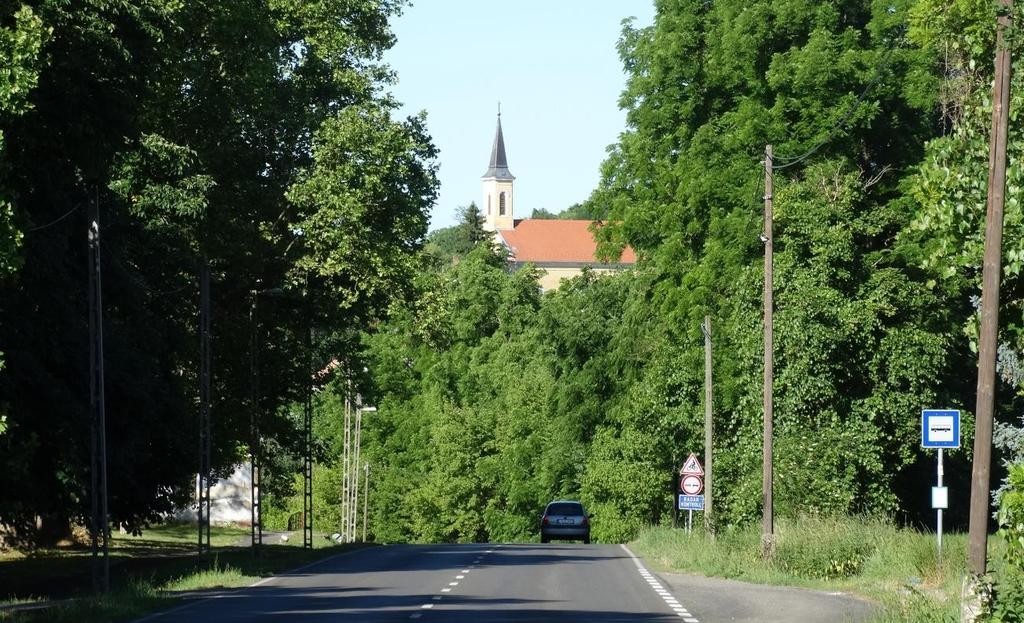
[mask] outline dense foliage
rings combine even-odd
[[[1018,463],[1009,468],[1007,487],[1001,498],[997,516],[999,527],[998,533],[1004,542],[1006,548],[1003,556],[1000,580],[995,587],[996,600],[992,620],[999,623],[1018,622],[1024,620],[1024,464]]]
[[[774,144],[776,508],[779,515],[874,513],[923,522],[933,462],[919,447],[919,409],[942,405],[965,410],[964,447],[970,447],[977,303],[985,193],[994,7],[975,0],[658,0],[652,26],[625,24],[618,47],[628,79],[621,101],[628,127],[612,147],[590,200],[548,217],[599,219],[600,255],[612,259],[628,243],[641,259],[636,269],[610,276],[586,274],[542,295],[532,268],[510,273],[473,203],[459,210],[460,224],[426,236],[426,211],[436,197],[435,153],[421,116],[396,121],[380,56],[393,40],[386,21],[400,9],[392,0],[124,0],[28,0],[0,11],[0,349],[7,354],[0,381],[0,524],[28,525],[35,515],[80,519],[88,504],[88,395],[84,228],[86,207],[98,205],[103,231],[113,519],[137,526],[187,499],[196,443],[196,271],[207,262],[214,275],[215,462],[222,471],[245,455],[249,412],[263,413],[268,521],[282,526],[303,504],[297,493],[299,403],[312,366],[317,373],[315,493],[319,528],[337,525],[343,402],[357,392],[379,408],[364,424],[364,455],[372,467],[370,533],[382,541],[465,541],[534,539],[540,508],[554,497],[580,497],[593,513],[596,539],[628,539],[643,525],[669,523],[678,465],[688,452],[703,452],[703,317],[713,318],[716,523],[749,523],[761,514],[762,209],[764,145]],[[1024,293],[1020,167],[1009,168],[998,439],[1007,460],[1020,460]],[[257,404],[250,402],[250,305],[258,306],[259,386]],[[946,463],[953,499],[967,499],[967,451]],[[1011,115],[1010,162],[1021,155],[1023,116]],[[854,550],[831,574],[851,573],[863,556]],[[335,368],[353,372],[353,385],[330,373]],[[1013,111],[1023,102],[1018,79],[1013,85]],[[954,504],[954,527],[967,505]],[[304,343],[314,333],[312,362]]]
[[[0,523],[20,529],[39,516],[58,530],[88,512],[90,434],[85,231],[88,208],[98,208],[102,243],[107,422],[112,520],[135,527],[188,500],[197,459],[198,271],[205,262],[212,272],[214,466],[222,473],[246,454],[250,412],[260,412],[270,471],[290,484],[289,456],[301,443],[287,406],[301,398],[312,365],[321,370],[386,310],[390,300],[408,290],[436,191],[435,152],[421,117],[396,119],[394,101],[382,91],[392,76],[379,58],[394,40],[387,23],[402,4],[388,0],[201,0],[83,0],[27,0],[0,8],[0,238],[0,347],[8,357],[0,378],[0,400],[9,428],[0,439]],[[250,304],[258,303],[259,404],[251,401]],[[315,337],[310,358],[304,340],[311,327]]]
[[[670,522],[674,470],[685,453],[703,451],[703,357],[700,325],[705,313],[713,317],[715,382],[716,520],[720,525],[752,521],[761,515],[761,206],[764,144],[775,145],[775,437],[776,509],[781,515],[879,513],[911,522],[928,521],[926,487],[935,459],[920,450],[920,409],[938,405],[964,409],[964,446],[970,448],[975,358],[973,346],[987,162],[986,105],[995,27],[993,8],[974,3],[770,0],[662,1],[649,28],[625,24],[619,48],[629,80],[621,100],[629,125],[603,166],[603,179],[587,203],[568,213],[610,220],[598,233],[609,256],[629,243],[642,259],[636,270],[610,277],[587,275],[540,296],[522,273],[507,275],[486,247],[420,276],[420,295],[365,341],[380,408],[371,425],[369,453],[379,475],[373,487],[371,527],[382,540],[532,539],[539,509],[554,496],[580,497],[595,514],[595,537],[605,540],[629,538],[641,525]],[[1020,350],[1019,207],[1014,173],[1009,188],[1000,420],[1013,423],[1021,404],[1008,371]],[[948,458],[946,474],[955,499],[967,499],[968,452]],[[1011,131],[1011,159],[1020,147],[1016,116]],[[949,512],[954,527],[964,520],[965,503]]]

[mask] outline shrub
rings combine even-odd
[[[805,517],[796,522],[802,529],[781,532],[775,555],[775,564],[782,570],[795,576],[810,579],[832,579],[852,576],[859,573],[865,561],[875,549],[875,542],[864,523]]]
[[[998,535],[1005,541],[1004,564],[994,586],[993,622],[1002,623],[1024,622],[1024,464],[1010,465],[1007,486],[1000,497],[1000,507],[997,513],[999,526]]]

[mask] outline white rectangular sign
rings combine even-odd
[[[948,443],[954,441],[954,418],[951,416],[935,416],[930,419],[929,436],[931,441],[938,443]]]
[[[948,488],[944,486],[932,486],[932,508],[937,509],[948,509]]]

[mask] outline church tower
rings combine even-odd
[[[484,215],[484,229],[488,231],[503,230],[510,230],[514,228],[514,216],[513,183],[515,178],[510,172],[508,167],[502,131],[499,108],[496,131],[492,148],[488,170],[482,177],[483,183],[483,204],[481,208]]]

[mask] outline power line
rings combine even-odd
[[[781,164],[773,165],[773,170],[782,170],[796,165],[805,160],[815,153],[834,138],[839,131],[845,127],[852,117],[860,108],[871,89],[881,80],[892,59],[892,54],[896,49],[895,44],[886,50],[882,63],[880,64],[874,77],[864,88],[856,100],[849,108],[844,116],[831,128],[826,137],[797,157],[791,158],[776,158]],[[894,41],[900,40],[902,36],[894,37]]]
[[[764,177],[763,164],[763,160],[758,162],[763,165],[759,169],[757,176],[757,180],[754,186],[754,190],[753,195],[750,201],[750,205],[755,205],[760,209],[763,198],[763,190],[761,186]],[[761,212],[759,210],[750,213],[748,220],[743,229],[743,236],[744,240],[749,239],[752,234],[753,225],[756,223],[757,217]]]
[[[878,75],[871,81],[867,85],[855,102],[849,109],[841,121],[834,125],[826,137],[799,156],[791,159],[787,159],[783,164],[777,165],[773,165],[773,170],[781,170],[798,164],[808,158],[833,139],[839,130],[843,129],[853,115],[860,107],[871,88],[879,81],[882,76],[882,72],[880,68]]]
[[[27,229],[26,233],[38,231],[51,227],[61,222],[78,210],[82,206],[80,204],[73,207],[67,212],[63,215],[56,219],[44,225],[39,226]]]
[[[117,264],[128,278],[129,283],[146,292],[154,296],[162,296],[180,293],[185,290],[196,286],[196,282],[193,278],[182,286],[166,290],[156,290],[147,285],[142,278],[135,274],[137,271],[128,268],[119,253],[115,252],[114,248],[110,248],[107,253],[113,261]]]

